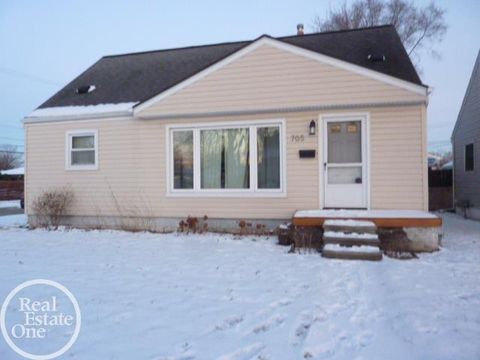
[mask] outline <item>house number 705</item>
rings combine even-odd
[[[293,143],[297,143],[304,142],[304,135],[291,135],[291,142]]]

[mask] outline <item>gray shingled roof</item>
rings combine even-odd
[[[109,103],[142,102],[153,97],[255,41],[256,40],[199,46],[108,56],[103,57],[44,103],[39,108],[82,105],[93,105]],[[275,39],[300,47],[386,74],[418,85],[422,84],[393,26],[389,25],[369,28],[310,34],[299,36],[279,37]],[[76,88],[86,85],[95,85],[97,90],[86,94],[76,94]],[[368,58],[368,54],[385,55],[386,62],[371,62]]]

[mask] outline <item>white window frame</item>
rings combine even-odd
[[[466,173],[470,173],[475,171],[475,144],[476,143],[472,142],[464,145],[464,172]],[[472,168],[471,170],[467,170],[467,162],[466,164],[467,156],[466,158],[467,152],[467,147],[468,145],[472,145]]]
[[[99,165],[98,156],[98,130],[82,130],[66,131],[65,161],[66,160],[65,166],[66,170],[97,170]],[[71,155],[73,150],[73,138],[78,136],[94,136],[94,147],[93,149],[95,153],[94,158],[94,164],[84,165],[73,165],[71,162],[72,159]]]
[[[286,142],[285,119],[269,119],[267,120],[254,120],[231,122],[217,122],[174,125],[166,125],[166,174],[167,196],[202,197],[286,197]],[[245,128],[249,129],[249,149],[250,159],[249,163],[250,177],[250,189],[201,189],[201,182],[200,131],[205,130],[238,129],[236,128]],[[257,155],[257,128],[279,126],[280,148],[280,189],[258,189],[257,164],[258,160]],[[193,189],[174,189],[173,133],[176,131],[193,131],[193,145],[194,149],[193,172]]]

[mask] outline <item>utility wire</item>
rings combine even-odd
[[[20,148],[25,148],[25,146],[23,145],[11,144],[12,143],[8,144],[0,144],[0,151],[2,151],[2,148],[9,148],[7,147],[13,148],[11,147]]]
[[[22,141],[23,143],[24,139],[17,138],[14,138],[8,137],[0,136],[1,139],[6,139],[16,141]]]
[[[5,127],[3,126],[19,129],[23,129],[22,126],[15,125],[3,123],[0,123],[0,127]]]
[[[13,76],[20,77],[31,80],[32,81],[40,82],[45,84],[57,86],[61,86],[61,84],[38,76],[22,72],[12,69],[4,67],[0,67],[0,73],[3,73],[7,75]]]

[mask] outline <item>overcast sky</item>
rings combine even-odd
[[[0,0],[0,7],[0,106],[0,144],[11,143],[23,146],[23,131],[19,120],[104,55],[230,41],[253,39],[264,33],[276,36],[295,34],[297,23],[304,22],[307,32],[311,32],[314,15],[323,15],[339,2],[327,0],[264,1],[260,0],[224,1],[94,1]],[[449,28],[444,40],[437,48],[443,57],[439,60],[426,56],[420,60],[422,82],[434,88],[428,109],[429,121],[429,144],[431,149],[442,149],[448,141],[462,101],[480,44],[480,0],[451,1],[437,1],[437,4],[447,10],[446,18]],[[426,5],[428,1],[416,1]]]

